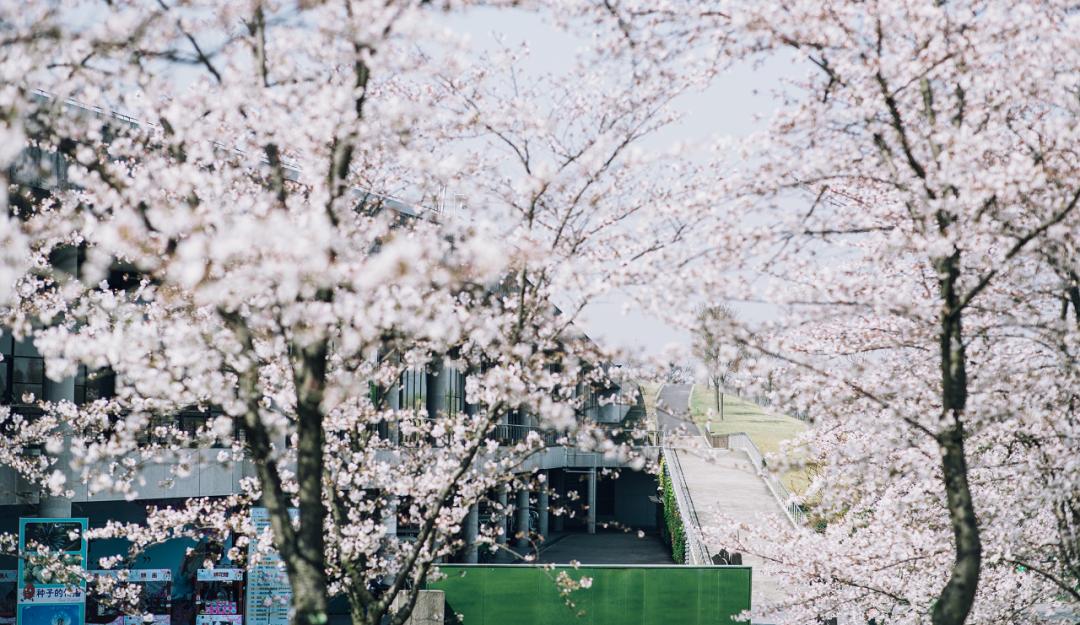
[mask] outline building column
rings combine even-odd
[[[392,410],[396,411],[401,409],[401,383],[400,378],[393,383],[385,388],[386,397],[385,405]],[[400,443],[398,422],[395,420],[386,422],[386,426],[383,435],[391,444],[396,445]]]
[[[550,486],[549,481],[545,479],[539,492],[537,500],[538,524],[538,533],[542,540],[546,540],[549,532],[549,490]],[[547,476],[547,471],[544,475]]]
[[[479,406],[467,392],[463,392],[464,396],[464,411],[466,415],[473,416],[477,415],[479,411]],[[463,383],[467,388],[468,379],[473,375],[479,375],[479,371],[469,368],[461,372]]]
[[[70,452],[71,442],[70,426],[66,423],[61,426],[63,445],[61,450],[55,457],[54,470],[60,471],[65,477],[65,488],[70,489],[75,488],[76,482],[71,466],[72,457]],[[39,516],[57,518],[72,516],[72,500],[67,497],[56,497],[43,492],[40,499],[39,508]],[[51,402],[66,401],[74,402],[74,377],[69,377],[59,381],[54,381],[46,377],[44,381],[44,399]]]
[[[396,540],[397,528],[398,497],[387,494],[381,522],[385,532],[383,540],[383,549],[387,548]],[[394,576],[387,574],[383,578],[384,583],[392,583]]]
[[[46,376],[43,381],[43,399],[50,402],[75,401],[75,376],[55,381]],[[74,489],[76,485],[71,465],[71,433],[69,424],[65,423],[61,426],[63,434],[63,448],[55,457],[54,469],[59,471],[66,477],[65,488]],[[43,492],[39,504],[39,515],[43,517],[70,517],[72,513],[72,500],[67,497],[55,497]],[[67,247],[56,252],[51,259],[52,266],[59,272],[67,274],[73,279],[77,278],[78,271],[77,256],[77,248]]]
[[[566,513],[566,504],[567,500],[566,491],[566,475],[565,470],[559,470],[559,488],[555,493],[561,497],[561,503],[562,513],[555,516],[553,522],[553,530],[556,532],[564,532]]]
[[[498,516],[498,526],[495,530],[498,532],[497,543],[503,545],[507,545],[508,519],[508,487],[504,484],[500,484],[497,489],[497,499],[500,509]]]
[[[465,547],[464,556],[464,562],[470,564],[474,564],[478,563],[478,549],[477,540],[479,532],[479,505],[475,503],[470,506],[465,519],[464,532]]]
[[[596,520],[597,474],[595,466],[588,472],[587,503],[588,507],[587,514],[587,534],[596,534]]]
[[[516,540],[516,547],[519,553],[524,555],[530,546],[529,514],[529,497],[530,493],[527,488],[523,487],[517,491],[516,516],[517,520],[516,525],[518,536]]]

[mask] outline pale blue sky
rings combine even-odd
[[[661,149],[673,142],[707,141],[712,137],[743,137],[762,128],[776,106],[775,92],[780,89],[783,77],[792,75],[792,64],[775,59],[756,67],[740,66],[718,77],[706,91],[683,94],[674,103],[683,116],[681,121],[648,140],[647,147]],[[537,14],[521,11],[479,9],[450,21],[447,26],[458,33],[467,33],[478,47],[496,46],[496,33],[510,46],[526,41],[532,53],[525,69],[557,72],[571,69],[575,51],[582,46],[582,41],[545,23]],[[659,354],[669,344],[689,345],[689,337],[686,333],[635,310],[623,314],[627,299],[613,296],[589,306],[582,324],[590,336],[605,343],[628,348],[636,352]],[[744,319],[770,315],[768,307],[736,304],[735,308]],[[671,306],[688,305],[674,292],[671,297]]]

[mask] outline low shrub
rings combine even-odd
[[[672,481],[665,462],[661,459],[660,471],[662,502],[665,524],[670,541],[672,557],[678,563],[685,563],[686,541],[684,524],[679,511]]]

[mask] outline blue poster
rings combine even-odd
[[[54,604],[30,605],[21,605],[18,614],[20,625],[76,625],[82,622],[83,614],[83,609],[80,604],[72,603],[58,603]]]
[[[55,564],[58,560],[66,565],[85,571],[87,552],[85,533],[88,526],[87,518],[20,518],[19,547],[20,555],[17,572],[17,625],[85,625],[85,579],[82,574],[63,570],[57,571]]]
[[[291,602],[291,589],[279,555],[275,553],[265,554],[258,565],[249,568],[246,592],[246,619],[248,625],[288,625]],[[265,508],[252,508],[251,515],[256,537],[260,536],[269,530],[270,525],[268,513]],[[258,540],[254,537],[249,546],[249,559],[257,553]],[[297,509],[289,509],[290,515],[294,520],[298,513]]]

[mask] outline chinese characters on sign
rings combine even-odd
[[[87,518],[21,518],[19,532],[19,547],[20,555],[17,573],[17,625],[83,625],[85,621],[85,579],[83,575],[87,553],[85,534],[87,527]]]
[[[102,625],[169,625],[172,602],[172,571],[168,569],[135,569],[131,570],[99,570],[91,571],[91,583],[98,578],[114,578],[125,584],[134,584],[140,587],[138,604],[133,611],[126,612],[124,607],[110,604],[100,592],[96,592],[92,585],[87,595],[87,623]]]
[[[265,553],[258,564],[249,568],[246,601],[246,614],[248,625],[289,625],[289,608],[291,604],[291,590],[277,552]],[[253,508],[251,514],[256,536],[262,536],[269,531],[269,517],[266,508]],[[254,561],[258,548],[259,541],[253,539],[249,548],[249,561]],[[297,511],[291,508],[290,515],[296,517]]]
[[[197,572],[195,597],[196,609],[195,625],[242,625],[244,617],[241,611],[244,592],[244,573],[243,569],[225,568],[201,569]]]

